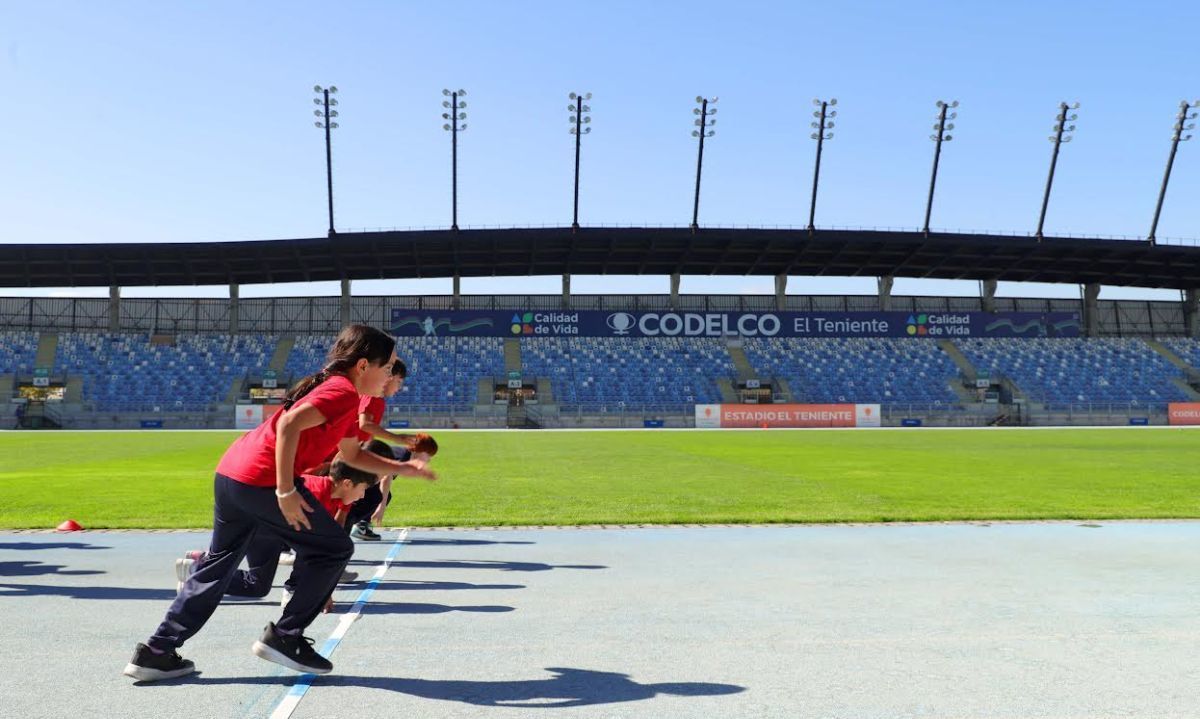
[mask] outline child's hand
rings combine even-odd
[[[314,511],[297,491],[291,494],[277,499],[281,513],[293,530],[300,531],[304,529],[311,530],[311,524],[306,515]]]

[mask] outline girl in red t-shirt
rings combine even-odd
[[[312,494],[295,482],[301,470],[319,463],[336,448],[347,464],[375,474],[403,474],[433,480],[437,476],[422,466],[386,459],[360,449],[357,437],[359,395],[380,395],[396,360],[394,338],[366,325],[351,325],[342,330],[329,353],[327,364],[318,374],[302,379],[289,393],[283,408],[262,425],[235,441],[218,463],[214,484],[214,527],[210,547],[185,582],[157,630],[145,644],[139,644],[124,674],[144,682],[182,676],[196,671],[193,662],[181,658],[176,650],[202,627],[219,603],[255,535],[267,532],[298,551],[294,574],[297,590],[277,623],[269,623],[252,649],[257,656],[298,671],[320,674],[331,672],[332,664],[313,649],[312,642],[301,633],[318,616],[353,552],[353,544],[339,524],[319,507]]]

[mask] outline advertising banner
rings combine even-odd
[[[1200,403],[1170,403],[1168,407],[1169,421],[1169,425],[1200,425]]]
[[[985,337],[1080,337],[1080,314],[1075,312],[1033,313],[938,312],[932,313],[882,312],[725,312],[491,311],[449,310],[425,312],[393,308],[390,329],[395,336],[578,337],[802,337],[857,338],[880,337],[926,339]]]
[[[251,404],[249,405],[235,405],[235,429],[254,429],[262,422],[264,405]]]
[[[702,405],[695,406],[696,428],[805,428],[838,427],[881,427],[880,404],[838,404]]]

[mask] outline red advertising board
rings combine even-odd
[[[1200,425],[1200,403],[1169,403],[1169,424],[1174,425]]]
[[[722,405],[696,405],[697,427],[724,428],[808,428],[880,426],[879,405],[831,404],[771,404],[765,405],[726,404]]]

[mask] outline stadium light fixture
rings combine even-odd
[[[581,136],[591,132],[591,126],[590,105],[584,104],[591,100],[592,94],[571,92],[568,96],[570,101],[567,109],[573,114],[569,116],[570,129],[569,133],[575,136],[574,200],[572,230],[578,231],[580,168]]]
[[[335,120],[338,116],[338,111],[330,108],[336,107],[338,102],[335,96],[338,91],[337,86],[324,87],[315,84],[313,89],[317,96],[313,101],[319,108],[313,111],[318,120],[314,122],[316,128],[324,130],[326,155],[327,175],[328,221],[328,233],[330,237],[335,236],[332,179],[331,140],[331,131],[339,126]]]
[[[935,118],[939,121],[933,125],[934,134],[930,135],[930,139],[936,143],[929,191],[923,229],[924,235],[928,236],[930,229],[930,219],[942,146],[943,142],[950,142],[954,137],[949,133],[954,129],[954,125],[951,121],[957,118],[957,113],[953,110],[959,106],[957,99],[949,103],[939,100],[935,103],[939,111]]]
[[[717,96],[710,99],[698,95],[695,100],[699,107],[693,108],[693,114],[697,116],[694,121],[694,125],[697,129],[692,130],[692,136],[698,138],[698,155],[693,212],[691,227],[692,232],[698,231],[698,211],[700,192],[704,143],[705,139],[715,135],[715,130],[710,129],[716,124],[716,120],[711,118],[717,113],[717,108],[709,107],[718,101]]]
[[[1058,157],[1062,145],[1071,141],[1076,127],[1073,123],[1077,119],[1078,115],[1072,112],[1080,107],[1080,102],[1075,102],[1072,106],[1065,102],[1060,102],[1059,112],[1056,116],[1056,123],[1052,129],[1055,134],[1048,137],[1049,141],[1054,145],[1051,163],[1037,229],[1036,236],[1039,243],[1043,238],[1043,227]]]
[[[447,111],[442,113],[442,118],[446,121],[443,125],[443,130],[451,132],[452,144],[452,222],[451,229],[455,231],[459,230],[457,223],[457,134],[467,129],[465,108],[467,104],[459,99],[466,94],[464,89],[453,91],[444,88],[442,95],[450,99],[442,101],[442,105]]]
[[[810,215],[807,229],[811,235],[815,230],[815,210],[819,180],[819,174],[823,148],[823,141],[833,139],[832,129],[835,125],[832,119],[837,116],[837,111],[829,109],[837,104],[837,99],[833,98],[827,101],[814,98],[813,103],[818,109],[813,111],[814,120],[810,126],[815,130],[809,137],[817,141],[817,147],[814,170],[810,208]]]
[[[1193,135],[1184,133],[1195,128],[1195,123],[1187,122],[1197,117],[1196,107],[1200,107],[1200,99],[1190,103],[1185,100],[1180,102],[1180,106],[1173,129],[1171,140],[1171,147],[1152,223],[1148,237],[1148,242],[1152,245],[1156,243],[1156,231],[1169,180],[1172,170],[1179,143],[1191,139]]]

